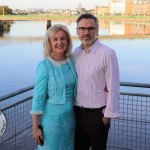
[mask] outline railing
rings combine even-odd
[[[31,86],[12,93],[1,97],[0,100],[0,102],[7,101],[8,104],[14,96],[13,102],[14,101],[18,101],[15,103],[12,102],[12,103],[8,105],[4,106],[5,107],[0,110],[6,115],[7,121],[7,127],[6,131],[2,137],[0,139],[0,150],[32,150],[36,147],[33,141],[32,137],[31,118],[30,112],[31,106],[31,102],[32,96],[22,97],[19,100],[18,96],[17,98],[18,94],[24,94],[24,92],[28,92],[28,91],[33,89],[33,86]]]
[[[121,92],[120,95],[120,112],[121,116],[117,119],[112,119],[111,123],[111,127],[109,131],[109,134],[107,150],[149,150],[150,148],[150,95],[148,94],[133,93]],[[30,91],[32,92],[33,86],[31,86],[26,88],[1,97],[0,96],[0,101],[1,111],[6,115],[7,119],[7,127],[6,131],[2,137],[0,137],[0,149],[5,150],[32,150],[36,148],[36,146],[33,141],[32,135],[31,122],[31,117],[30,113],[31,105],[32,94],[30,93],[26,94],[20,98],[18,98],[18,95],[22,95]],[[150,88],[150,84],[133,83],[129,83],[121,82],[121,86],[133,87],[146,88]],[[2,107],[1,102],[6,102],[6,104]],[[10,102],[12,98],[17,102]]]
[[[120,113],[121,117],[118,119],[113,119],[111,122],[111,127],[109,133],[108,146],[108,150],[121,150],[125,149],[126,150],[150,150],[150,95],[148,94],[133,93],[129,93],[121,92],[120,95]],[[129,83],[128,83],[121,83],[121,86],[134,87],[146,88],[150,88],[150,84]]]

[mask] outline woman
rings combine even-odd
[[[33,136],[35,141],[38,145],[38,150],[74,150],[74,131],[75,125],[74,121],[73,102],[75,96],[76,90],[76,74],[72,59],[70,58],[72,46],[72,42],[70,34],[67,28],[63,25],[54,25],[48,29],[45,37],[44,46],[44,53],[45,59],[39,63],[37,68],[36,75],[35,85],[33,95],[32,106],[32,110],[31,112],[32,116],[33,132]]]

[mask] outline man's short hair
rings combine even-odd
[[[96,17],[93,15],[89,13],[85,13],[81,15],[77,18],[77,24],[83,19],[93,19],[94,20],[97,27],[98,27],[98,21],[97,17]]]

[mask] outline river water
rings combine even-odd
[[[43,38],[45,34],[46,28],[46,21],[13,21],[10,28],[10,31],[3,34],[0,38],[0,96],[34,84],[35,70],[38,62],[43,59],[42,48],[43,50]],[[146,35],[150,34],[149,25],[145,25],[141,23],[130,23],[114,21],[101,21],[99,27],[99,35],[101,35],[101,42],[113,48],[116,52],[118,58],[120,73],[120,82],[131,82],[146,83],[150,83],[150,39]],[[66,25],[69,29],[72,36],[76,36],[76,23],[69,21],[52,21],[52,24],[60,23]],[[81,43],[77,38],[73,38],[73,49]],[[130,35],[133,38],[129,38]]]

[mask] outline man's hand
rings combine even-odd
[[[107,126],[111,119],[109,118],[103,117],[103,122],[105,126]]]

